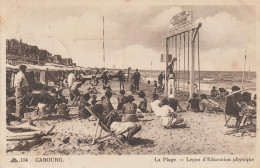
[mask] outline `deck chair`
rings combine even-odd
[[[226,127],[228,123],[232,117],[235,117],[236,119],[236,124],[234,125],[237,125],[238,121],[238,117],[234,115],[230,115],[225,112],[227,111],[223,112],[225,113],[225,125]]]
[[[85,107],[96,119],[97,120],[96,125],[95,133],[93,137],[92,144],[94,144],[99,141],[100,142],[106,138],[110,137],[111,138],[115,139],[118,143],[124,147],[125,147],[124,143],[122,142],[118,136],[123,136],[123,134],[127,132],[127,130],[122,132],[116,133],[112,132],[102,121],[89,107],[85,106]],[[106,131],[107,133],[108,131],[108,134],[102,137],[101,138],[102,130]],[[100,130],[99,137],[96,138],[99,126],[101,128]],[[106,118],[110,116],[112,112],[110,112],[106,117]]]

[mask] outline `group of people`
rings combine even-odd
[[[140,74],[137,69],[133,76],[133,83],[138,94],[139,100],[138,104],[134,103],[135,99],[132,95],[126,95],[124,88],[124,71],[119,71],[118,76],[120,83],[120,93],[117,97],[118,103],[116,108],[114,108],[111,102],[111,98],[113,95],[112,89],[108,84],[108,78],[106,70],[102,76],[104,92],[104,94],[98,101],[97,92],[92,92],[88,89],[86,89],[85,94],[81,94],[79,90],[83,83],[77,79],[72,71],[68,76],[67,83],[70,94],[69,95],[69,101],[62,93],[64,87],[58,87],[51,89],[51,93],[48,92],[49,87],[43,87],[40,93],[40,97],[38,105],[37,115],[43,115],[53,113],[67,117],[69,116],[69,112],[68,102],[71,101],[70,105],[76,104],[79,118],[85,119],[89,118],[91,114],[86,107],[89,107],[113,132],[127,132],[126,136],[122,140],[129,142],[132,136],[139,132],[142,126],[138,123],[139,117],[138,113],[147,112],[147,108],[148,104],[144,90],[139,90]],[[154,112],[155,115],[159,117],[164,128],[171,128],[184,122],[177,110],[181,111],[190,110],[193,112],[222,112],[224,111],[217,102],[207,98],[207,94],[200,94],[200,100],[197,93],[193,93],[192,98],[188,100],[188,105],[186,109],[183,109],[174,95],[174,74],[170,67],[169,71],[168,78],[170,84],[168,96],[160,101],[158,94],[153,93],[153,100],[150,104],[151,108],[149,113]],[[254,96],[254,100],[251,100],[251,95],[249,92],[239,93],[240,88],[236,86],[232,86],[232,93],[227,98],[225,112],[229,115],[233,115],[237,117],[237,123],[241,123],[243,116],[242,112],[245,106],[248,110],[252,107],[256,107],[256,95]],[[19,118],[23,118],[26,107],[26,100],[28,89],[28,84],[25,77],[26,65],[20,65],[20,70],[15,77],[16,113]],[[163,75],[162,73],[158,84],[162,85]],[[216,95],[216,88],[213,87],[211,94]]]

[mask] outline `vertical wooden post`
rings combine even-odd
[[[168,81],[167,77],[168,73],[168,38],[165,38],[165,51],[166,61],[165,76],[165,94],[169,93],[168,92]]]
[[[191,54],[191,66],[190,70],[191,68],[190,75],[190,86],[189,90],[190,94],[190,98],[192,98],[192,94],[194,93],[195,77],[194,73],[195,67],[195,40],[192,39],[194,35],[195,30],[193,28],[191,38],[191,45],[192,49]]]

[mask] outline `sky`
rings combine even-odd
[[[169,31],[169,21],[173,16],[182,11],[192,11],[192,20],[193,24],[202,23],[199,33],[200,59],[200,69],[208,71],[243,71],[245,52],[247,56],[246,69],[256,70],[256,15],[254,6],[165,6],[70,6],[43,6],[21,6],[13,11],[10,15],[6,15],[3,20],[3,30],[7,39],[13,38],[20,39],[24,42],[33,45],[38,45],[41,49],[45,49],[54,54],[59,54],[65,58],[70,57],[77,65],[85,67],[103,67],[103,15],[105,19],[104,25],[105,31],[105,43],[106,67],[125,68],[129,67],[143,69],[161,70],[165,68],[165,63],[160,61],[160,55],[165,52],[162,43],[162,36],[166,35]],[[183,60],[184,50],[178,48],[178,55],[180,50],[181,61]],[[183,70],[183,61],[180,66]],[[185,51],[187,55],[187,47]]]

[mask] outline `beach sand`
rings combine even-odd
[[[52,125],[56,125],[52,134],[39,140],[29,141],[11,141],[7,142],[7,154],[29,154],[38,155],[61,154],[68,155],[89,154],[93,154],[97,155],[101,154],[124,155],[147,155],[152,154],[156,155],[165,154],[174,154],[178,155],[187,154],[251,154],[255,152],[256,140],[256,134],[252,132],[246,133],[242,136],[238,133],[230,135],[224,135],[226,131],[232,130],[232,128],[225,127],[225,117],[223,113],[208,113],[181,112],[179,113],[184,120],[189,126],[189,128],[184,128],[164,129],[160,122],[160,118],[146,113],[140,113],[144,116],[138,123],[142,125],[142,130],[134,136],[130,143],[131,145],[124,148],[118,144],[115,140],[110,140],[92,145],[91,143],[95,130],[95,125],[96,121],[91,121],[87,119],[78,119],[76,110],[72,110],[70,113],[70,120],[60,119],[53,120],[51,117],[45,120],[34,121],[34,124],[42,128]],[[152,91],[153,87],[144,83],[140,83],[140,88],[146,92],[148,102],[151,102]],[[116,94],[119,94],[119,82],[115,79],[110,83],[113,90]],[[187,98],[178,97],[179,102],[182,107],[187,107]],[[111,100],[115,108],[117,103],[116,96],[118,95],[114,95]],[[129,88],[129,84],[126,84],[126,93],[130,95]],[[83,85],[80,89],[83,93],[87,86]],[[234,124],[235,120],[232,118],[228,125]],[[218,101],[224,109],[224,101]],[[134,95],[137,104],[139,99],[138,99],[137,95]],[[100,98],[103,93],[99,93],[97,98]],[[102,90],[101,86],[97,86],[98,90]],[[160,94],[160,100],[164,95]]]

